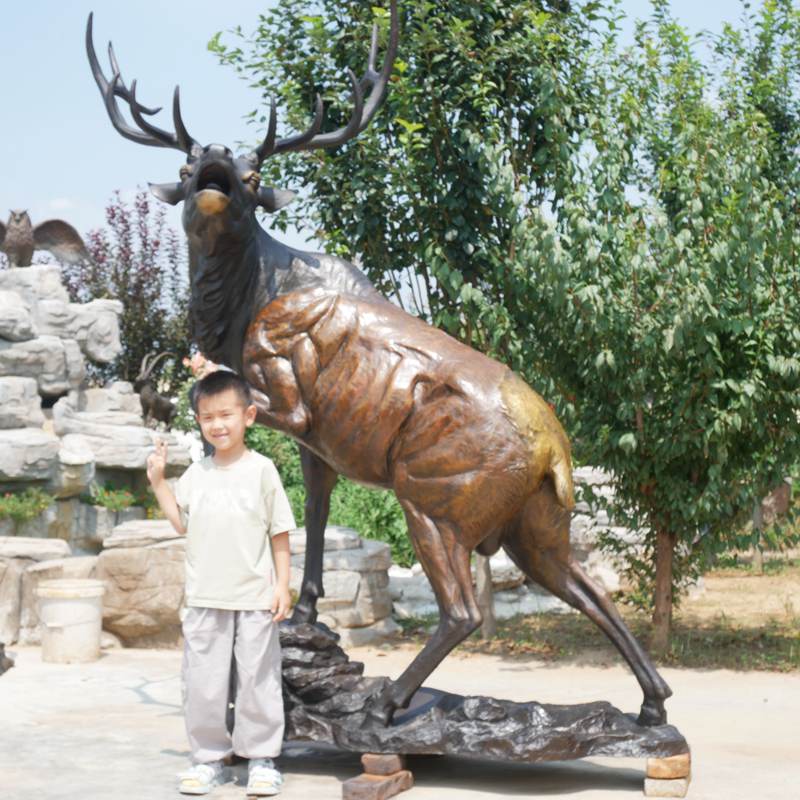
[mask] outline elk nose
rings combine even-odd
[[[208,154],[212,156],[230,158],[232,155],[232,151],[225,146],[218,144],[211,144],[204,147],[203,150],[204,154]]]

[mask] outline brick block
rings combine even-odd
[[[668,779],[685,778],[690,776],[691,758],[689,753],[663,758],[647,758],[646,775],[649,778],[660,779]]]
[[[665,779],[661,779],[645,778],[644,785],[644,795],[647,797],[669,797],[682,798],[686,796],[688,790],[689,782],[689,778]]]
[[[361,760],[365,774],[387,776],[405,769],[405,757],[401,755],[391,754],[378,754],[368,753],[362,755]]]
[[[413,778],[411,772],[406,770],[401,770],[391,775],[385,776],[362,774],[357,777],[344,782],[342,786],[342,800],[385,800],[411,788],[413,784]]]

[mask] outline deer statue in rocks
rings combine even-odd
[[[151,420],[162,422],[169,426],[176,412],[175,404],[169,398],[158,392],[153,379],[153,372],[157,364],[164,359],[174,354],[165,352],[159,354],[149,353],[143,358],[139,373],[134,382],[134,391],[139,394],[143,415],[146,423]]]
[[[194,341],[206,356],[243,374],[253,387],[259,422],[292,436],[299,444],[307,493],[305,520],[308,538],[304,579],[293,622],[314,622],[322,584],[323,539],[331,492],[339,473],[365,485],[393,489],[404,511],[411,540],[437,598],[441,620],[428,642],[398,679],[372,698],[371,716],[386,725],[448,653],[482,623],[469,569],[472,550],[489,556],[502,547],[527,576],[591,618],[603,630],[629,664],[645,694],[639,721],[652,726],[665,723],[664,700],[672,693],[607,596],[571,556],[569,537],[573,492],[569,441],[549,405],[510,370],[386,301],[355,266],[337,257],[298,251],[276,241],[256,222],[256,208],[276,211],[294,195],[259,183],[262,162],[285,152],[337,147],[366,128],[385,96],[398,44],[398,11],[392,0],[388,43],[380,72],[376,67],[378,36],[374,29],[367,68],[360,80],[351,72],[352,112],[346,126],[323,133],[323,105],[318,95],[311,127],[301,133],[278,138],[274,99],[264,141],[252,152],[236,155],[219,143],[202,146],[189,135],[181,116],[178,88],[173,97],[173,133],[157,127],[147,118],[157,112],[138,103],[135,81],[126,87],[110,44],[111,78],[105,76],[93,48],[91,15],[85,35],[89,61],[113,126],[123,136],[141,144],[173,148],[187,155],[177,182],[150,186],[155,195],[169,204],[184,203],[182,218],[190,253],[191,319]],[[127,103],[135,128],[122,115],[117,100]]]

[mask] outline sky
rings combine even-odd
[[[230,146],[255,139],[253,129],[242,119],[258,103],[258,93],[230,69],[219,65],[206,46],[213,33],[240,25],[246,32],[255,29],[259,14],[274,4],[273,0],[138,0],[134,3],[117,0],[28,0],[5,5],[0,31],[0,72],[4,77],[0,131],[0,220],[6,220],[8,209],[28,208],[34,224],[56,216],[71,222],[81,233],[104,224],[104,206],[115,189],[129,198],[148,182],[173,182],[184,159],[177,150],[142,146],[122,138],[111,126],[85,56],[84,37],[87,14],[94,10],[95,44],[102,63],[106,66],[105,47],[111,38],[126,83],[137,77],[137,96],[145,105],[170,107],[174,84],[180,84],[183,117],[191,136],[203,143],[219,142]],[[674,15],[691,31],[720,30],[722,21],[738,17],[741,8],[736,0],[671,0]],[[623,7],[630,17],[647,17],[650,0],[623,0]],[[294,246],[302,246],[307,236],[293,230],[278,237]],[[176,228],[180,226],[179,211],[169,208],[170,219]],[[166,116],[160,126],[171,129],[171,120]]]

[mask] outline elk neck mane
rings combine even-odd
[[[190,264],[191,286],[190,316],[192,337],[206,357],[237,370],[241,369],[241,350],[246,329],[250,321],[259,283],[260,264],[258,242],[258,237],[252,237],[246,241],[220,250],[213,254],[202,254],[190,248]]]

